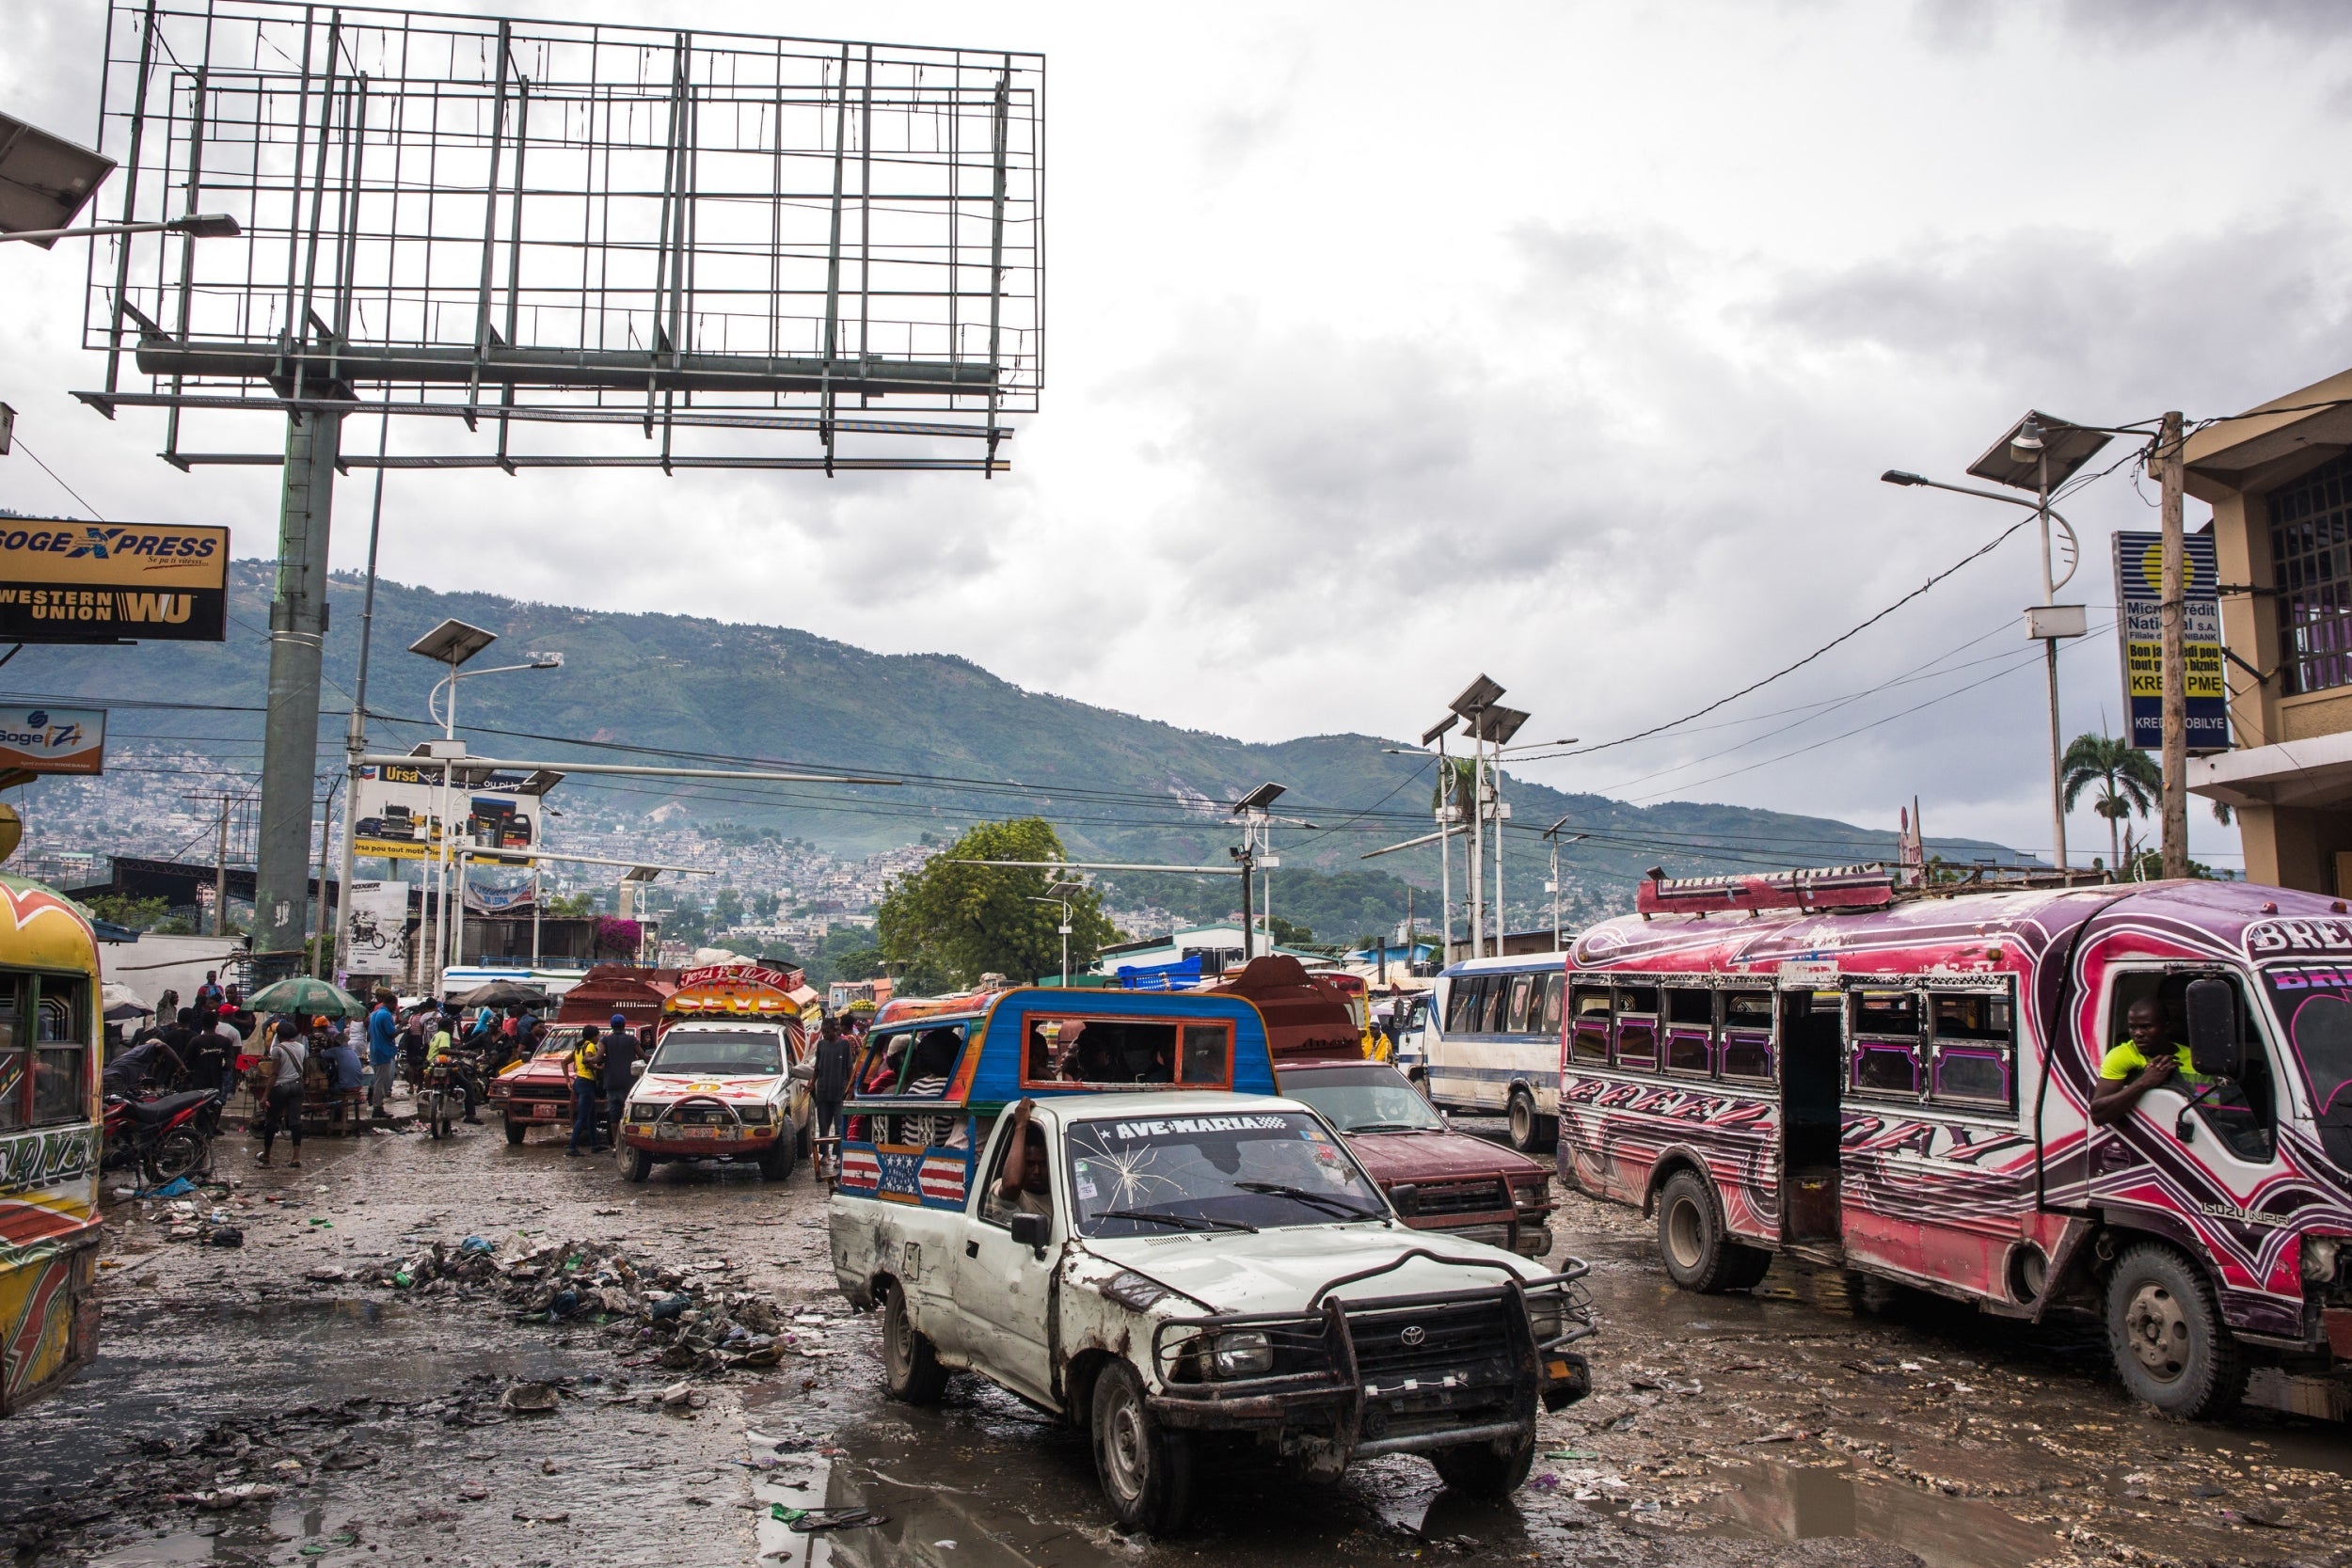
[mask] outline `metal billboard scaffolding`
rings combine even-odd
[[[415,414],[465,421],[474,450],[386,455],[387,467],[579,467],[993,469],[1006,415],[1034,410],[1042,377],[1042,56],[245,0],[116,0],[110,8],[102,146],[119,150],[124,223],[220,209],[239,219],[235,241],[151,233],[91,248],[84,342],[107,356],[104,388],[78,395],[103,411],[146,404],[168,409],[164,456],[179,466],[282,463],[280,452],[205,449],[199,436],[235,411]],[[638,427],[632,452],[580,427]],[[810,436],[801,453],[771,451],[779,432]],[[719,451],[680,451],[681,432]],[[343,469],[379,461],[345,452]]]
[[[151,231],[92,245],[83,341],[104,356],[103,387],[75,394],[111,419],[124,407],[166,410],[164,457],[177,466],[284,467],[259,852],[256,945],[285,953],[302,942],[332,480],[358,467],[588,468],[1002,471],[1008,417],[1034,410],[1042,383],[1043,57],[1035,54],[848,42],[262,0],[109,0],[99,145],[119,160],[120,218],[130,224],[219,211],[237,218],[235,238]],[[231,438],[240,418],[260,411],[286,420],[282,451]],[[383,417],[379,453],[344,451],[342,428],[351,414]],[[421,451],[389,439],[393,414],[439,420]]]

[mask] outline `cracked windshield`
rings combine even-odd
[[[1082,1231],[1089,1236],[1112,1237],[1192,1228],[1270,1228],[1387,1215],[1386,1204],[1345,1151],[1313,1116],[1295,1111],[1255,1114],[1092,1120],[1073,1125],[1069,1138],[1073,1207]]]

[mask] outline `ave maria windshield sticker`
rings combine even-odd
[[[1194,1135],[1203,1133],[1240,1132],[1287,1131],[1291,1125],[1289,1118],[1279,1115],[1244,1115],[1116,1122],[1113,1126],[1113,1135],[1125,1142],[1144,1138]]]

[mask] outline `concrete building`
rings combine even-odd
[[[2233,751],[2191,760],[2187,785],[2193,793],[2232,805],[2238,816],[2249,879],[2329,895],[2352,895],[2352,370],[2272,400],[2245,417],[2210,425],[2190,437],[2185,446],[2186,491],[2213,506]]]

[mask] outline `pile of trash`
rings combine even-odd
[[[140,1218],[162,1224],[164,1241],[236,1247],[244,1245],[245,1230],[226,1204],[235,1199],[233,1180],[208,1180],[200,1183],[184,1175],[152,1190],[116,1186],[109,1195],[119,1202],[141,1200]]]
[[[736,1286],[730,1262],[715,1259],[682,1266],[657,1262],[610,1243],[515,1238],[502,1248],[481,1236],[469,1236],[453,1247],[442,1242],[345,1273],[342,1277],[405,1292],[499,1301],[519,1323],[568,1323],[598,1328],[617,1340],[627,1364],[704,1376],[774,1367],[787,1355],[818,1358],[835,1354],[826,1331],[832,1320],[815,1312],[789,1315],[760,1295]]]

